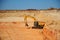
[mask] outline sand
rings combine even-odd
[[[10,23],[7,22],[3,23],[5,22],[1,23],[0,24],[0,40],[43,40],[42,29],[31,29],[33,28],[28,29],[27,26],[26,28],[23,22],[22,23],[18,23],[17,21],[17,23],[13,22],[12,23],[8,22]]]

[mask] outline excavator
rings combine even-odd
[[[27,22],[27,18],[32,18],[34,21],[34,27],[33,25],[32,29],[42,29],[44,27],[45,23],[46,22],[40,22],[36,20],[37,19],[32,16],[28,15],[24,15],[24,18],[25,26],[29,26]]]

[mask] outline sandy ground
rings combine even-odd
[[[28,28],[24,26],[24,23],[16,23],[12,22],[14,23],[0,23],[0,40],[43,40],[42,30],[40,29],[30,29],[32,28],[28,29]]]

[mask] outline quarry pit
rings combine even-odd
[[[0,40],[60,40],[60,10],[58,9],[52,9],[48,10],[49,9],[45,10],[0,10]],[[44,24],[44,27],[41,29],[32,29],[32,28],[34,25],[35,18],[39,23],[40,24],[42,24],[40,25]],[[27,22],[28,26],[29,27],[25,26],[25,22]],[[24,19],[27,15],[28,18],[26,20]]]

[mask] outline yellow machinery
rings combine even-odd
[[[37,19],[33,17],[28,15],[24,15],[24,18],[25,26],[28,26],[27,21],[27,19],[28,17],[33,19],[34,21],[34,26],[31,28],[43,28],[43,27],[45,23],[46,22],[40,22],[36,20]]]
[[[24,16],[24,21],[26,26],[28,26],[27,22],[27,18],[31,18],[35,21],[37,20],[33,17],[28,15],[29,16]]]

